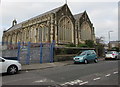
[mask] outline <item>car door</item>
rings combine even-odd
[[[91,54],[92,59],[93,61],[96,57],[96,54],[92,49]]]
[[[0,57],[0,73],[2,73],[2,59]]]
[[[92,59],[90,51],[88,51],[87,54],[87,60],[90,61]]]
[[[0,59],[0,73],[2,73],[6,72],[6,68],[4,67],[6,67],[5,60],[1,58]]]

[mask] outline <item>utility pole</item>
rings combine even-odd
[[[108,33],[109,41],[108,46],[110,50],[110,32],[114,32],[113,31],[109,31]]]

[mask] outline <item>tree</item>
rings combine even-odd
[[[98,56],[104,56],[105,55],[105,51],[104,46],[105,46],[104,41],[104,37],[97,37],[96,40],[96,49]]]
[[[117,47],[113,47],[112,50],[114,50],[118,52],[119,52],[119,48]]]
[[[76,47],[76,45],[72,43],[68,44],[67,43],[66,47]]]
[[[82,43],[77,46],[79,47],[88,47],[86,44],[82,44]]]
[[[103,36],[99,37],[96,37],[96,42],[97,46],[99,44],[104,44],[104,41],[105,37],[101,37]]]
[[[95,45],[93,40],[86,40],[85,43],[88,47],[93,48]]]

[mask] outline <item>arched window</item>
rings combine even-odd
[[[83,22],[81,26],[81,40],[91,40],[91,36],[92,38],[91,33],[91,29],[88,23],[87,22]]]
[[[41,25],[39,29],[39,41],[42,42],[48,42],[49,34],[49,30],[48,26],[44,25],[46,24],[41,24]]]
[[[73,41],[73,25],[71,20],[67,17],[63,17],[63,19],[62,17],[58,24],[58,42],[61,43],[72,43]]]

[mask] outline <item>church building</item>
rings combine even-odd
[[[86,11],[83,12],[75,15],[72,14],[67,4],[64,4],[64,5],[47,12],[20,23],[16,23],[18,22],[15,20],[13,20],[12,25],[9,29],[3,32],[3,36],[2,38],[3,42],[8,42],[8,44],[14,44],[20,42],[42,43],[48,43],[53,41],[53,39],[56,43],[56,45],[60,45],[73,44],[78,44],[83,43],[87,40],[93,40],[95,43],[95,34],[93,25],[90,20]]]

